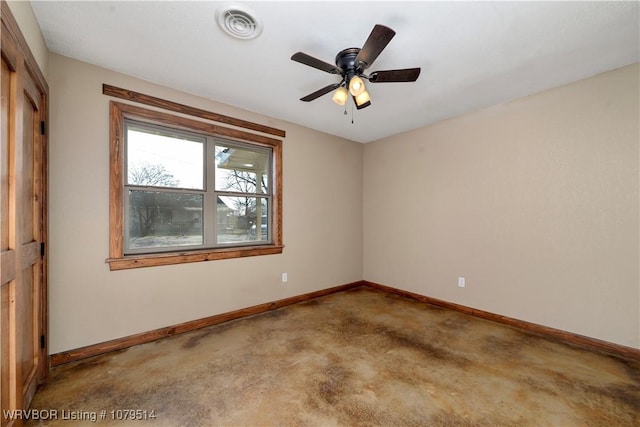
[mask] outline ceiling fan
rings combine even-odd
[[[350,93],[358,110],[371,105],[370,96],[365,87],[363,78],[372,83],[403,82],[415,82],[420,74],[421,68],[414,68],[394,70],[375,71],[367,75],[364,71],[371,66],[375,60],[395,35],[395,31],[383,25],[377,24],[373,29],[362,48],[348,48],[339,52],[335,59],[335,66],[299,51],[291,56],[292,60],[328,73],[340,75],[342,78],[340,82],[326,86],[300,99],[305,102],[309,102],[334,90],[333,101],[340,105],[345,105]]]

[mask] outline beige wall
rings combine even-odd
[[[155,85],[53,54],[49,55],[30,7],[27,2],[8,2],[50,86],[50,349],[53,353],[357,280],[363,278],[473,307],[625,345],[640,348],[639,209],[639,149],[638,64],[623,69],[364,146]],[[287,130],[284,146],[284,234],[286,249],[281,255],[112,272],[104,262],[108,252],[108,98],[100,94],[104,82]],[[456,287],[459,275],[467,278],[466,289]],[[289,272],[289,284],[280,284],[280,273]]]
[[[49,60],[49,75],[51,122],[50,145],[50,350],[54,353],[254,305],[362,279],[362,145],[158,86],[51,53]],[[110,98],[101,94],[103,82],[189,105],[283,129],[288,133],[283,144],[284,157],[283,228],[285,248],[283,254],[267,256],[110,272],[105,260],[108,256],[108,182],[109,174],[108,103]],[[281,284],[282,272],[288,272],[288,284]]]
[[[31,51],[43,74],[46,78],[48,74],[48,57],[49,53],[36,18],[29,1],[6,1]]]
[[[366,145],[364,153],[364,279],[464,305],[629,346],[640,348],[639,211],[639,69],[637,64],[579,82]],[[466,277],[466,289],[457,287],[458,276]]]
[[[639,220],[639,175],[638,72],[637,65],[364,146],[165,88],[56,55],[50,55],[51,118],[50,299],[52,353],[352,281],[366,279],[477,308],[629,346],[640,347]],[[284,162],[284,232],[286,248],[282,255],[114,272],[104,264],[108,247],[108,98],[100,94],[103,82],[285,129]],[[467,288],[457,288],[457,276],[467,277]],[[289,272],[289,284],[280,284],[280,273]],[[333,173],[323,174],[327,165]]]

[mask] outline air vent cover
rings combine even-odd
[[[262,31],[262,22],[257,18],[255,13],[249,8],[243,5],[235,4],[231,4],[220,7],[216,11],[216,20],[221,29],[232,37],[245,40],[256,38]]]

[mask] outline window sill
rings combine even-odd
[[[282,253],[284,245],[270,245],[266,246],[257,246],[211,249],[196,251],[175,252],[158,254],[132,255],[125,256],[121,258],[110,258],[106,259],[111,271],[146,267],[178,264],[245,257],[278,254]]]

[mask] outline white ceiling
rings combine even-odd
[[[289,2],[237,2],[252,8],[265,25],[262,34],[254,40],[238,40],[227,35],[216,25],[214,15],[221,2],[146,1],[138,2],[90,2],[32,1],[32,6],[50,51],[160,84],[359,142],[368,142],[519,97],[528,95],[640,61],[640,2],[398,2]],[[375,24],[383,24],[395,30],[397,34],[367,72],[390,69],[422,67],[418,82],[367,84],[373,105],[356,113],[344,115],[345,108],[333,103],[329,94],[309,103],[298,101],[301,97],[337,81],[339,77],[290,61],[291,54],[300,51],[332,64],[338,51],[350,47],[362,47]]]

